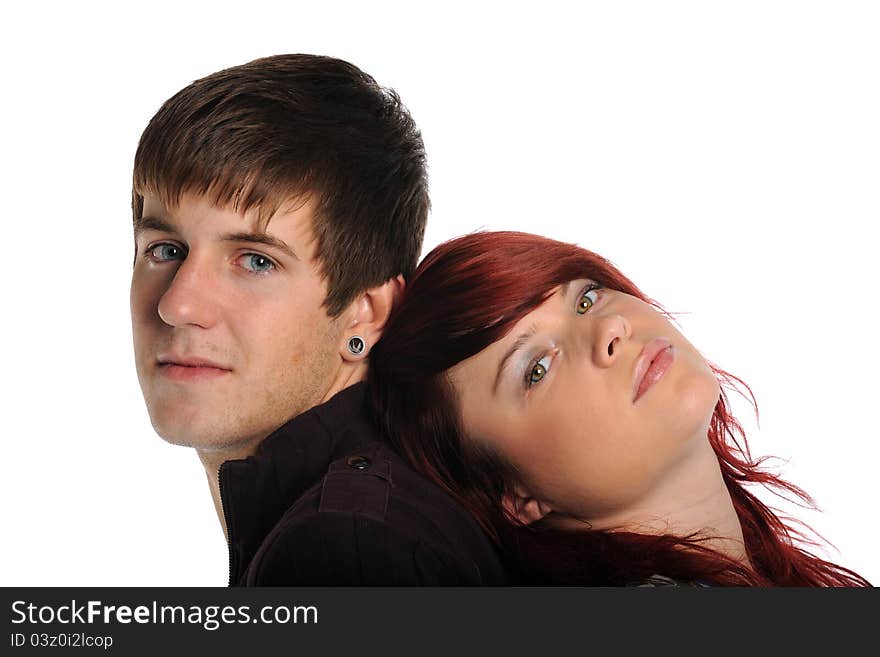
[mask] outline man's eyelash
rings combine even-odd
[[[157,249],[161,247],[172,247],[179,250],[182,254],[186,254],[186,249],[177,244],[170,242],[158,242],[150,245],[145,248],[143,254],[145,258],[150,259],[154,258],[153,252]]]
[[[184,258],[187,253],[187,249],[177,244],[170,242],[159,242],[150,245],[145,248],[143,255],[147,260],[155,260],[159,262],[167,262],[172,259],[156,258],[153,252],[162,247],[170,247],[178,250]],[[258,276],[267,274],[277,269],[278,265],[273,259],[261,253],[255,252],[246,252],[236,257],[236,261],[240,261],[243,258],[255,257],[264,259],[270,266],[267,270],[261,271],[254,271],[241,265],[238,265],[250,274]],[[176,260],[180,258],[172,258]]]
[[[265,275],[277,269],[277,265],[274,260],[263,254],[252,252],[247,252],[238,257],[237,259],[254,257],[263,259],[270,265],[269,269],[261,271],[255,271],[242,267],[251,274],[258,276]]]

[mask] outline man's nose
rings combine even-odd
[[[595,327],[592,349],[592,355],[595,363],[602,367],[609,367],[619,358],[624,344],[629,341],[632,334],[632,329],[629,321],[623,315],[614,314],[598,318]]]
[[[217,273],[212,270],[207,262],[198,260],[190,254],[182,261],[164,294],[159,299],[158,310],[160,318],[167,324],[175,327],[188,325],[209,328],[217,322],[219,314],[219,307],[217,301]]]

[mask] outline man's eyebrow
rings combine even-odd
[[[244,231],[240,232],[223,234],[220,238],[221,241],[261,244],[276,248],[287,255],[296,259],[298,258],[292,249],[283,241],[266,233],[260,233]],[[178,231],[172,224],[162,219],[147,216],[138,220],[135,226],[136,234],[148,230],[174,234]]]
[[[171,224],[164,220],[154,217],[146,216],[144,217],[140,217],[135,223],[135,232],[136,234],[146,230],[154,230],[159,232],[176,233],[176,229]]]
[[[223,241],[242,242],[260,244],[276,248],[294,259],[299,259],[291,248],[283,241],[266,233],[244,232],[229,233],[224,235],[219,238]]]
[[[528,330],[518,336],[511,347],[501,359],[493,386],[493,395],[497,394],[497,389],[499,385],[503,374],[511,357],[521,349],[525,345],[527,341],[537,333],[538,328],[537,324],[532,324]]]

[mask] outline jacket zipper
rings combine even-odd
[[[233,575],[233,556],[232,545],[230,537],[231,532],[230,521],[227,506],[224,501],[222,481],[222,473],[223,463],[218,468],[218,487],[226,528],[226,536],[228,556],[228,566],[227,587],[233,587],[232,577]]]

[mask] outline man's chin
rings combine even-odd
[[[204,422],[209,416],[192,405],[177,403],[168,403],[167,399],[147,401],[147,410],[153,428],[157,435],[169,444],[200,449],[205,448],[217,447],[228,441],[228,437],[224,435],[220,427],[214,426],[216,422]]]
[[[168,444],[176,446],[192,448],[199,448],[199,443],[190,439],[177,436],[170,436],[157,432],[158,435]]]
[[[172,445],[200,449],[209,449],[216,448],[212,439],[189,432],[170,431],[166,428],[158,427],[154,423],[154,429],[159,436],[166,442]]]
[[[235,455],[251,453],[254,446],[260,441],[243,437],[248,432],[230,433],[228,426],[225,430],[218,427],[199,427],[192,424],[164,423],[153,421],[153,429],[165,442],[177,446],[192,448],[201,453],[207,454],[216,453],[221,454],[225,453],[231,457]]]
[[[184,420],[178,418],[172,419],[165,417],[151,417],[151,422],[155,433],[166,442],[173,445],[198,449],[222,449],[230,442],[228,437],[220,435],[219,431],[206,427],[200,427],[196,422]]]

